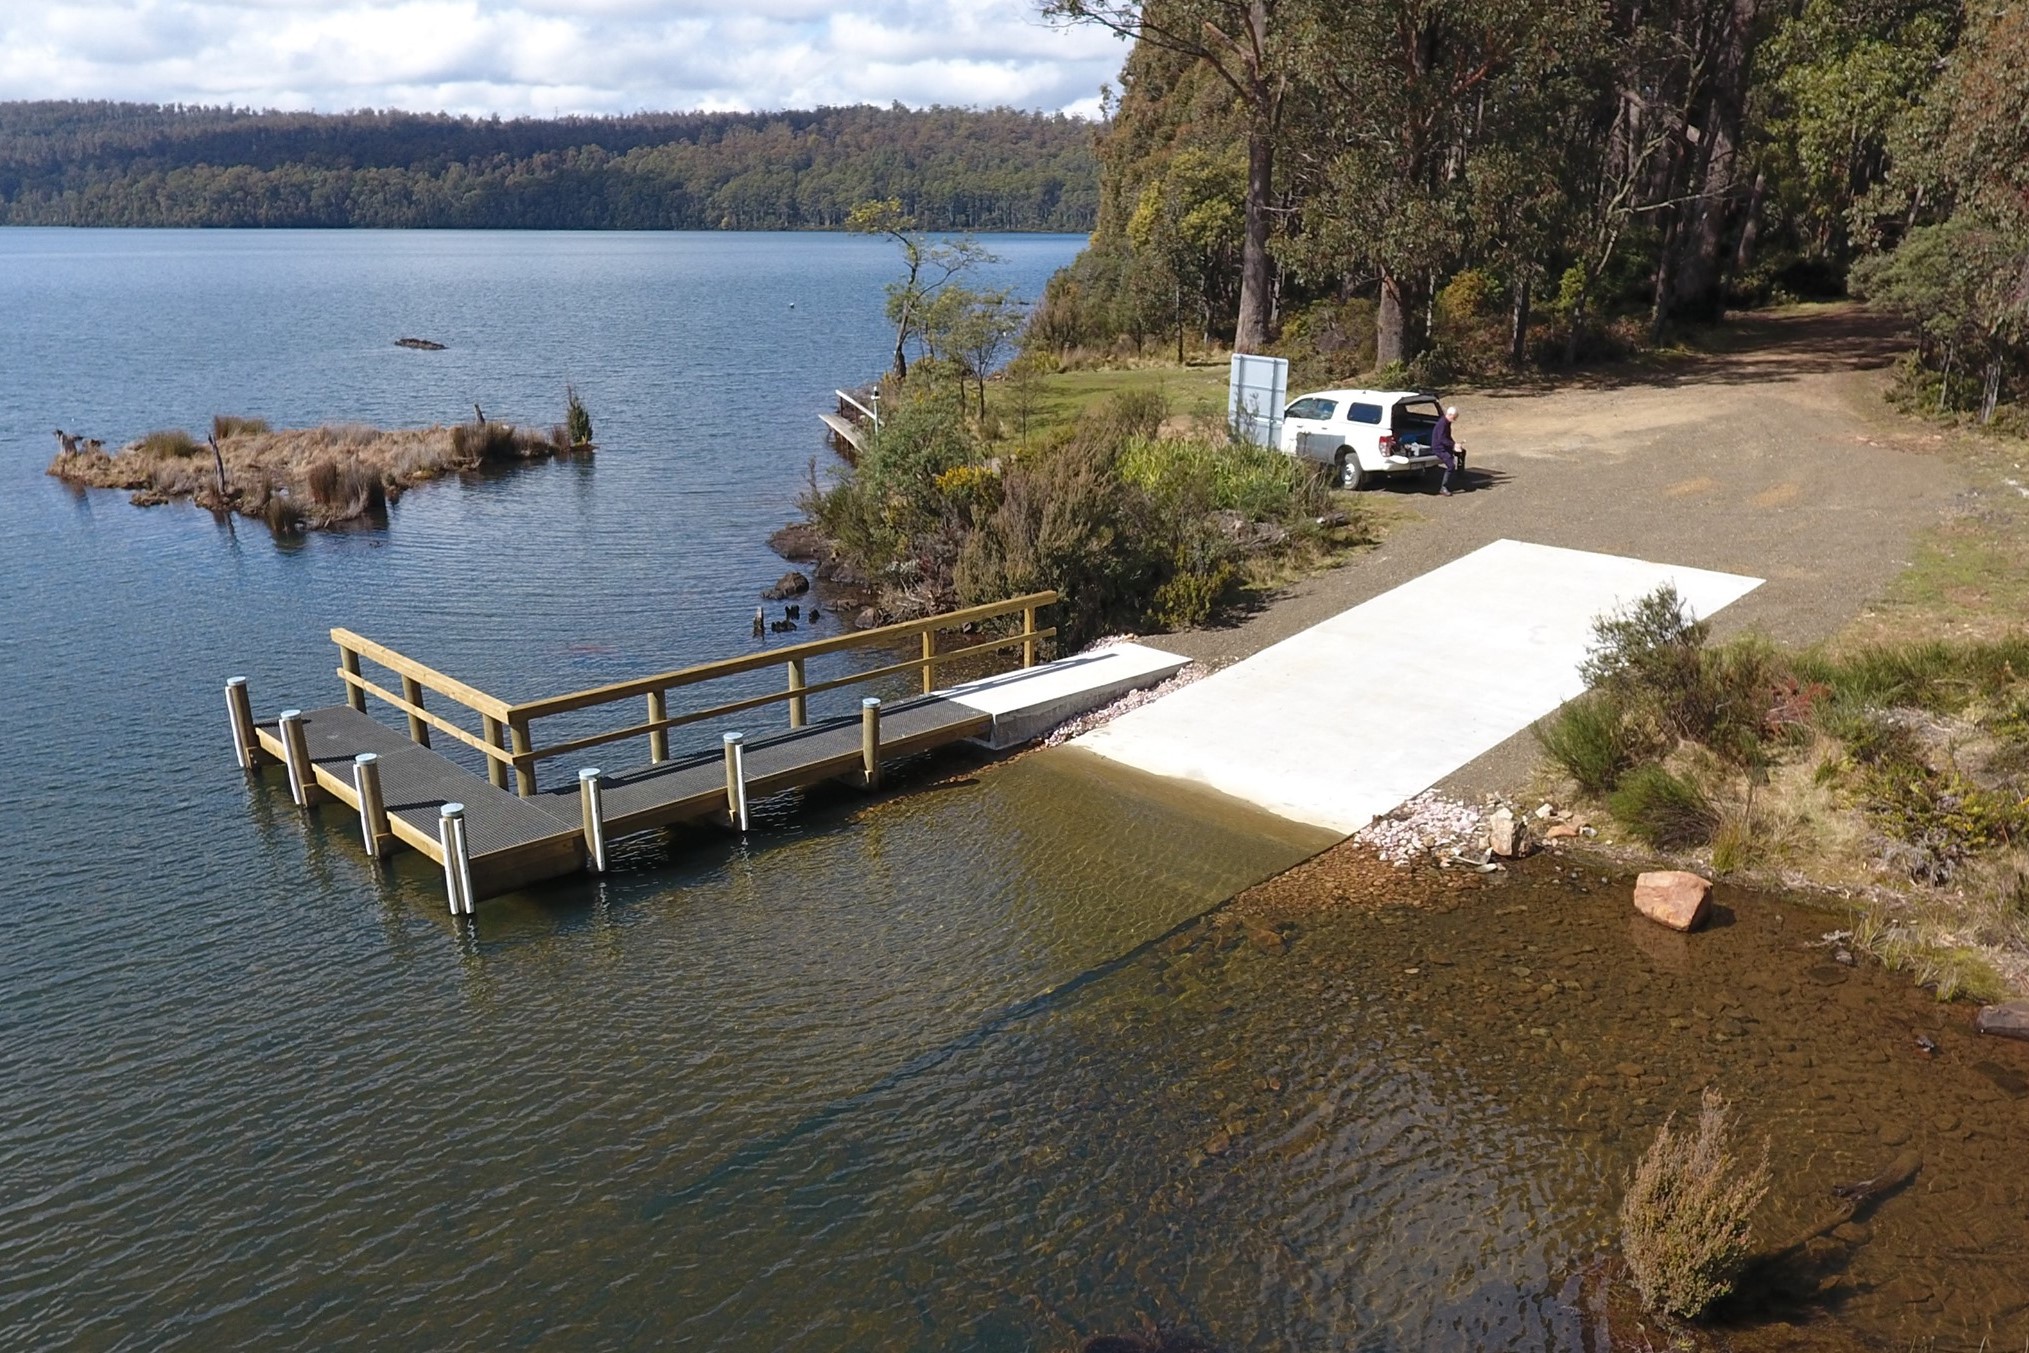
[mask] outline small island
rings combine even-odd
[[[154,506],[184,499],[208,510],[262,520],[279,535],[384,518],[387,505],[410,487],[449,475],[475,472],[594,452],[590,417],[572,389],[565,423],[542,430],[482,418],[466,424],[387,429],[354,423],[276,430],[264,419],[218,414],[203,442],[180,429],[154,431],[110,453],[100,443],[58,431],[59,450],[46,472],[76,487],[128,489],[136,506]]]

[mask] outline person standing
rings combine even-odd
[[[1430,448],[1442,467],[1440,494],[1451,497],[1451,485],[1454,474],[1462,468],[1463,453],[1455,438],[1454,425],[1459,411],[1455,405],[1446,408],[1438,421],[1433,427],[1430,440]]]

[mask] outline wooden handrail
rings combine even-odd
[[[591,735],[533,750],[526,758],[512,758],[518,763],[534,763],[610,743],[701,722],[709,719],[858,684],[884,677],[960,660],[972,655],[1003,650],[1056,636],[1055,626],[1030,633],[1020,633],[1002,640],[971,645],[941,653],[927,659],[919,657],[822,682],[741,699],[675,716],[649,720],[620,729]]]
[[[413,704],[360,675],[340,667],[336,672],[349,689],[362,690],[377,697],[413,718],[417,718],[504,764],[512,765],[514,758],[505,748],[492,746],[482,738],[421,706]]]
[[[877,646],[898,639],[1010,615],[1057,602],[1059,593],[1046,591],[993,603],[731,659],[727,659],[508,706],[496,717],[525,721],[752,671],[795,660],[856,648]]]
[[[334,627],[330,632],[331,640],[343,651],[366,657],[383,667],[448,697],[483,715],[506,722],[515,708],[502,700],[348,629]]]

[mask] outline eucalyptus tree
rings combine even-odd
[[[976,240],[966,235],[937,241],[923,231],[915,218],[904,211],[898,198],[860,203],[848,216],[844,227],[850,232],[882,235],[897,243],[903,258],[905,274],[887,287],[887,318],[896,327],[892,369],[898,381],[908,375],[907,343],[921,338],[940,294],[978,266],[997,259]]]
[[[1236,351],[1259,351],[1270,341],[1274,307],[1271,243],[1275,161],[1284,102],[1290,88],[1293,48],[1285,34],[1285,21],[1301,3],[1322,7],[1322,0],[1040,0],[1043,14],[1056,22],[1094,24],[1136,42],[1170,50],[1204,63],[1231,89],[1244,116],[1246,169],[1240,279],[1234,342]]]

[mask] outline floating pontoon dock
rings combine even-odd
[[[332,799],[356,809],[369,856],[411,847],[443,866],[452,911],[468,915],[478,899],[606,863],[608,841],[626,834],[710,818],[745,828],[751,800],[833,779],[878,787],[882,764],[966,739],[1004,748],[1034,737],[1055,723],[1172,676],[1185,662],[1179,657],[1132,644],[1039,664],[1038,647],[1057,632],[1037,626],[1037,611],[1058,599],[1046,593],[519,703],[505,701],[349,630],[333,629],[346,703],[310,711],[284,710],[272,721],[256,720],[245,679],[231,678],[226,692],[238,763],[249,772],[280,765],[295,801],[305,808]],[[725,731],[716,753],[671,758],[669,730],[772,707],[787,705],[788,729],[760,736]],[[811,695],[912,672],[920,673],[922,695],[894,702],[863,698],[859,716],[810,722],[806,703]],[[784,689],[671,714],[670,692],[779,665],[787,672]],[[539,746],[533,732],[538,719],[639,700],[647,717],[622,727]],[[540,764],[636,737],[647,740],[647,763],[616,774],[584,767],[566,784],[543,786]],[[921,656],[814,683],[805,680],[810,660],[846,650],[889,648],[918,640]],[[1014,672],[938,689],[938,668],[1018,648],[1023,666]],[[482,754],[489,774],[484,779],[430,748],[433,731]],[[943,631],[988,632],[1014,624],[1021,627],[1004,636],[940,648]],[[407,720],[406,736],[367,714],[368,696],[391,706]],[[477,718],[477,732],[424,703],[428,691]],[[400,694],[364,675],[367,662],[399,677]]]

